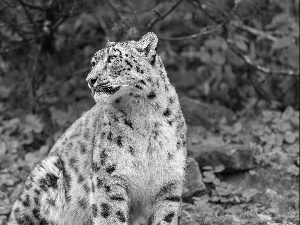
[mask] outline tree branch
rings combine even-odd
[[[150,21],[147,26],[147,29],[150,30],[151,30],[154,25],[159,21],[164,19],[166,17],[173,11],[174,11],[177,6],[183,1],[181,0],[177,0],[177,2],[176,0],[168,11],[167,11],[162,15],[160,17],[158,16]]]
[[[234,26],[235,26],[235,27],[248,32],[252,34],[272,41],[277,41],[277,37],[274,36],[263,31],[259,30],[256,29],[246,25],[241,22],[237,21],[232,21],[230,24]]]
[[[200,29],[200,31],[198,33],[187,36],[179,37],[164,37],[158,36],[160,39],[170,41],[177,41],[188,40],[197,38],[214,33],[215,32],[220,29],[220,28],[224,26],[225,22],[224,23],[214,26],[207,27]]]
[[[266,74],[273,75],[271,74],[279,75],[283,75],[290,76],[299,77],[299,70],[296,71],[292,70],[279,69],[277,70],[271,69],[263,66],[257,65],[252,61],[250,57],[242,53],[241,51],[237,50],[232,40],[227,40],[228,47],[236,54],[243,59],[243,60],[246,64],[246,65],[255,70],[262,72]]]

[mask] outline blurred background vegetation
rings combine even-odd
[[[47,125],[50,134],[55,130],[67,127],[86,110],[94,104],[84,79],[90,70],[90,59],[95,52],[105,46],[107,40],[116,41],[138,39],[148,31],[154,31],[159,38],[158,51],[164,62],[171,81],[181,93],[204,102],[216,104],[226,107],[241,115],[257,109],[269,109],[284,110],[288,105],[299,110],[299,0],[228,0],[224,1],[212,0],[145,0],[141,1],[127,0],[88,1],[72,0],[61,1],[57,0],[3,0],[0,4],[0,107],[1,119],[8,119],[37,113]],[[36,121],[37,117],[30,120]]]
[[[57,0],[3,0],[0,4],[0,96],[1,100],[0,112],[6,111],[20,113],[16,110],[47,113],[52,106],[66,109],[76,104],[88,109],[92,102],[85,80],[90,68],[90,58],[98,49],[103,48],[108,40],[116,41],[137,39],[150,30],[155,32],[160,39],[158,50],[166,66],[170,79],[179,91],[191,97],[220,104],[237,112],[242,110],[260,107],[269,107],[277,109],[284,109],[289,105],[297,109],[299,108],[299,0],[190,0],[144,0],[140,1],[130,0],[90,0],[86,1],[74,0],[61,1]]]

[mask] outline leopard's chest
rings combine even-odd
[[[162,185],[172,179],[172,177],[178,176],[178,173],[183,174],[184,162],[184,157],[183,152],[177,150],[177,136],[175,126],[171,126],[164,118],[152,113],[151,116],[142,116],[132,119],[120,114],[114,114],[113,116],[109,114],[105,115],[103,119],[103,126],[101,138],[102,145],[100,151],[106,151],[106,160],[105,164],[115,164],[119,169],[116,173],[120,176],[126,179],[130,187],[132,195],[140,199],[150,195],[154,195]]]

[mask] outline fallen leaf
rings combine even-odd
[[[223,171],[224,171],[225,167],[225,166],[221,164],[221,165],[215,167],[214,170],[215,173],[219,173]]]
[[[24,132],[26,133],[30,133],[28,132],[34,131],[36,133],[41,133],[41,130],[42,132],[44,126],[40,119],[36,115],[32,114],[27,114],[25,117]]]
[[[295,132],[296,133],[294,133],[290,131],[286,131],[284,135],[284,138],[286,142],[290,144],[294,143],[296,139],[299,135],[299,134]]]

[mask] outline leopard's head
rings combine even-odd
[[[92,68],[86,79],[89,87],[96,102],[109,103],[128,92],[138,85],[143,84],[148,72],[147,71],[151,66],[156,55],[157,37],[155,34],[150,32],[143,36],[139,41],[117,42],[108,42],[106,47],[95,54],[91,60]]]

